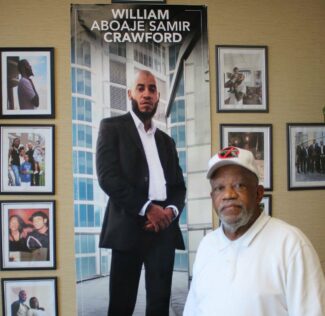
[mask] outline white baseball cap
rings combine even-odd
[[[207,178],[210,179],[213,173],[219,168],[223,166],[230,165],[238,165],[243,167],[247,169],[256,175],[259,180],[258,169],[253,155],[251,151],[236,147],[231,146],[222,149],[209,160],[208,165]]]

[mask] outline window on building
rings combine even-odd
[[[165,49],[165,47],[159,44],[155,43],[143,43],[141,44],[136,46],[134,50],[134,60],[150,68],[152,68],[157,72],[163,74],[167,73],[166,72]]]
[[[91,72],[83,69],[78,69],[72,68],[72,91],[73,93],[77,93],[89,96],[91,96],[92,92],[91,85]]]
[[[176,94],[176,97],[180,97],[184,96],[185,93],[184,88],[184,77],[182,73],[178,82]]]
[[[93,193],[93,180],[88,178],[84,178],[80,177],[81,178],[77,178],[78,194],[77,199],[74,200],[79,200],[86,201],[84,200],[93,201],[94,194]]]
[[[175,255],[174,268],[176,270],[183,271],[187,271],[188,269],[188,261],[189,263],[188,252],[186,251],[177,251]],[[186,249],[188,248],[188,231],[184,230],[182,230],[182,233]]]
[[[182,169],[183,173],[186,173],[187,172],[186,159],[186,151],[184,150],[179,150],[178,153],[179,159],[179,163]]]
[[[76,227],[80,227],[79,211],[79,205],[75,204],[74,205],[74,226]]]
[[[96,256],[86,256],[84,257],[77,257],[76,262],[77,278],[78,282],[79,280],[83,280],[91,278],[97,275],[96,270]]]
[[[73,124],[73,146],[84,147],[92,149],[92,127],[87,125],[85,125],[78,123],[80,124]]]
[[[110,86],[110,96],[111,108],[119,110],[126,111],[127,109],[127,101],[126,90],[127,89],[118,87],[112,86]]]
[[[185,126],[183,125],[179,126],[175,126],[171,128],[171,135],[173,139],[174,139],[176,143],[176,147],[179,148],[183,148],[186,146],[185,139]]]
[[[101,263],[101,273],[102,275],[106,275],[109,274],[109,267],[108,262],[109,264],[108,254],[108,250],[104,249],[101,249],[101,259],[100,257]]]
[[[113,43],[106,43],[106,41],[103,45],[103,50],[105,55],[109,56],[109,54],[117,55],[118,56],[122,57],[126,57],[126,43],[117,43],[111,42]]]
[[[170,71],[174,70],[175,69],[178,56],[181,45],[179,44],[169,47],[169,67]]]
[[[122,85],[126,85],[126,64],[112,60],[110,60],[110,81],[114,83]]]
[[[182,212],[180,217],[179,219],[179,223],[182,225],[186,225],[187,223],[187,206],[185,205]]]
[[[174,101],[171,107],[171,112],[170,116],[171,120],[171,123],[185,122],[185,103],[184,99],[179,99]]]
[[[91,67],[91,49],[90,44],[88,41],[82,40],[80,40],[76,42],[77,47],[76,52],[77,57],[76,62],[77,64],[89,67]],[[75,47],[75,43],[73,46]]]
[[[178,253],[178,251],[175,255],[174,265],[174,269],[180,271],[187,271],[188,269],[188,253]]]

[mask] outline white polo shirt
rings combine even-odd
[[[260,216],[248,231],[237,240],[231,241],[224,235],[222,227],[208,234],[202,241],[198,250],[193,269],[193,279],[188,297],[185,305],[184,316],[319,316],[325,316],[325,286],[324,275],[317,255],[313,247],[305,235],[298,229],[280,220],[271,217],[262,212]]]

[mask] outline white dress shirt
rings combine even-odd
[[[155,133],[157,128],[152,120],[151,125],[148,131],[145,130],[143,122],[137,117],[135,113],[131,110],[130,112],[133,119],[141,140],[146,157],[148,165],[149,171],[149,187],[148,200],[142,208],[138,215],[144,216],[147,208],[151,201],[165,201],[167,197],[166,186],[166,181],[163,170],[160,160],[155,139]],[[172,205],[168,205],[173,209],[175,217],[179,214],[177,208]]]

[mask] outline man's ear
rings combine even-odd
[[[131,89],[128,89],[128,93],[127,91],[129,100],[133,99],[132,98],[132,93]]]
[[[260,203],[263,198],[264,194],[264,187],[262,185],[258,185],[256,191],[257,189],[257,195],[256,199],[258,204]]]

